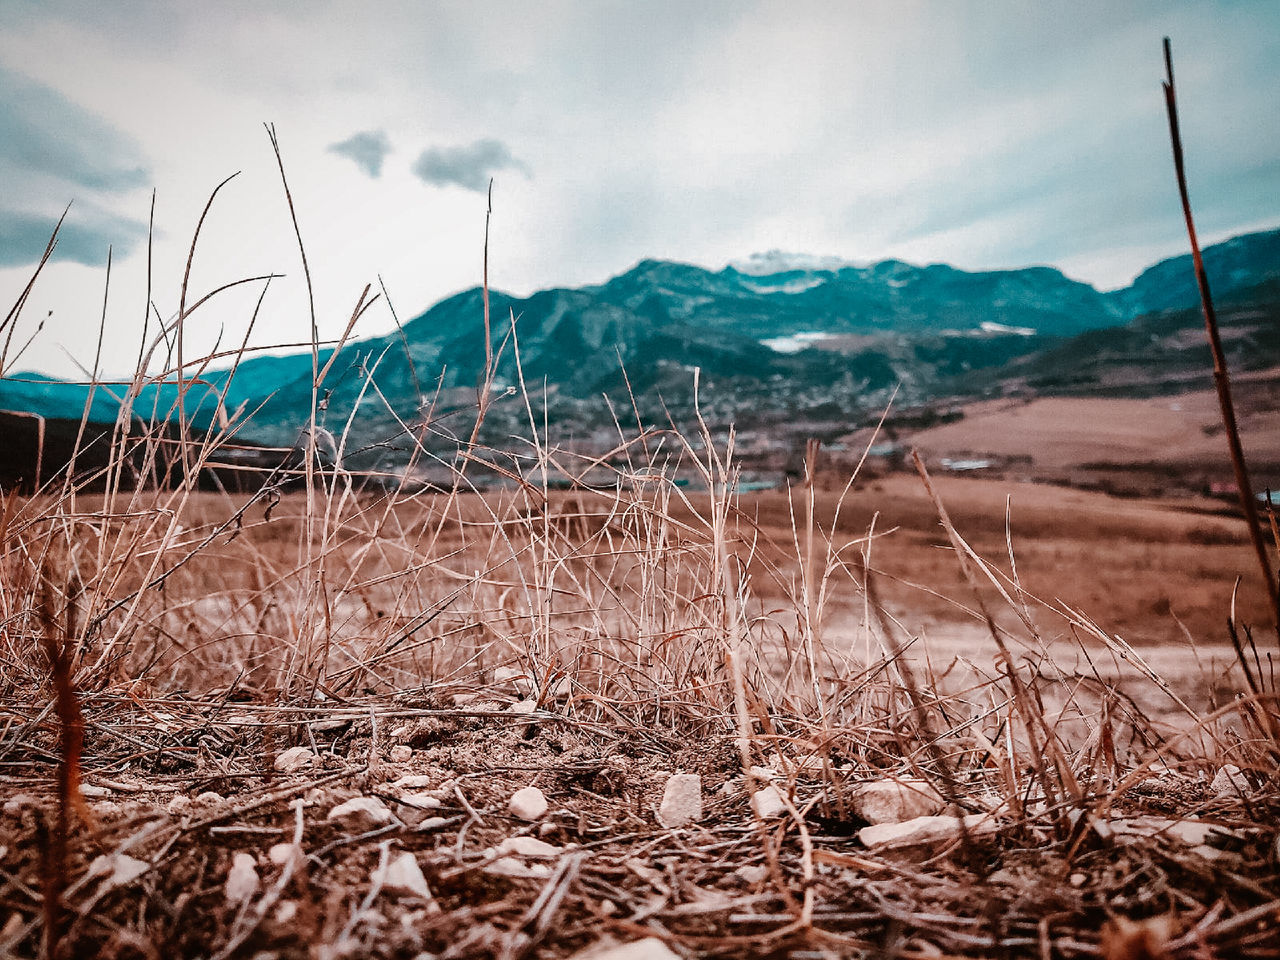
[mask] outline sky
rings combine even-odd
[[[215,289],[242,279],[189,313],[184,329],[185,356],[238,346],[257,312],[251,346],[306,344],[311,336],[311,309],[291,213],[266,125],[273,123],[313,289],[319,336],[338,337],[367,285],[386,294],[403,322],[449,294],[479,284],[492,179],[489,275],[493,287],[521,295],[549,287],[598,283],[651,256],[720,268],[759,251],[781,250],[871,261],[947,262],[969,270],[1048,264],[1104,290],[1126,285],[1145,265],[1187,249],[1170,161],[1162,82],[1161,37],[1171,36],[1193,204],[1203,241],[1280,225],[1280,3],[1258,2],[575,2],[0,0],[0,308],[12,307],[26,288],[58,216],[70,205],[54,258],[39,276],[15,323],[7,370],[36,370],[70,378],[96,367],[109,377],[132,371],[159,318],[169,320]],[[394,329],[384,297],[359,318],[356,336]],[[217,186],[186,273],[196,227]]]

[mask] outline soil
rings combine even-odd
[[[738,752],[727,735],[685,738],[663,730],[575,722],[570,705],[518,718],[504,711],[514,697],[490,690],[458,707],[420,698],[301,710],[184,701],[87,700],[86,780],[94,795],[73,839],[60,956],[165,957],[563,957],[593,945],[655,937],[686,957],[1146,956],[1115,952],[1126,937],[1163,937],[1164,957],[1275,956],[1280,946],[1280,876],[1275,859],[1277,798],[1217,796],[1204,771],[1146,770],[1112,799],[1096,798],[1077,828],[1045,811],[1020,817],[999,811],[996,831],[929,847],[887,851],[867,848],[856,833],[864,825],[841,801],[859,781],[886,774],[838,751],[807,765],[792,743],[752,759],[773,768],[797,815],[757,822],[747,804]],[[0,841],[6,922],[0,943],[13,956],[37,955],[43,840],[55,812],[47,736],[34,734],[26,750],[8,751]],[[354,796],[381,797],[394,811],[402,776],[421,777],[442,803],[424,829],[393,822],[367,831],[326,820],[327,810]],[[701,822],[664,830],[654,817],[669,772],[700,773],[706,807]],[[410,851],[430,887],[430,899],[377,889],[379,862]],[[1146,823],[1138,814],[1224,825],[1224,833],[1195,848],[1155,826],[1128,833],[1105,824]],[[526,877],[494,873],[497,845],[516,836],[536,837],[556,848],[548,859],[514,858]],[[245,906],[227,904],[226,879],[237,852],[251,856],[261,882]],[[146,871],[117,885],[87,869],[93,858],[115,852],[139,859]],[[533,824],[507,815],[507,800],[528,784],[545,791],[550,812]],[[317,765],[293,775],[274,774],[272,758],[294,741],[319,750]],[[290,871],[268,858],[270,847],[298,836],[304,856]],[[964,784],[965,811],[981,810],[989,787],[977,772]],[[412,747],[407,761],[387,760],[394,746]],[[20,707],[8,722],[34,722]]]

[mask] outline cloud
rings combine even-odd
[[[485,192],[493,172],[504,169],[515,169],[529,176],[528,168],[512,154],[506,145],[495,139],[481,139],[467,146],[428,149],[423,152],[413,166],[413,173],[426,183],[443,186],[456,185],[472,191]]]
[[[380,177],[384,160],[391,148],[388,137],[383,130],[359,132],[344,140],[329,147],[329,151],[345,157],[355,162],[360,169],[371,178]]]
[[[96,267],[106,263],[108,246],[114,246],[117,256],[123,255],[147,234],[145,224],[93,210],[80,217],[73,206],[58,233],[57,244],[51,258]],[[38,262],[53,232],[58,219],[0,207],[0,267],[21,266]]]
[[[55,90],[18,73],[0,67],[0,170],[12,188],[15,177],[55,178],[69,185],[96,191],[120,192],[147,185],[150,176],[140,157],[140,150],[131,139],[92,113],[69,100]]]
[[[102,209],[94,200],[103,196],[121,194],[146,185],[150,176],[141,158],[141,150],[131,138],[50,87],[0,65],[0,181],[5,184],[6,199],[19,205],[0,207],[0,267],[37,263],[57,222],[56,214],[68,200],[75,203],[61,230],[53,258],[94,266],[105,264],[107,247],[113,244],[118,255],[126,255],[146,233],[145,225]]]

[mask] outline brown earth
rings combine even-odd
[[[1112,397],[1045,397],[986,401],[963,407],[963,419],[899,436],[901,443],[915,447],[934,464],[944,458],[991,459],[995,470],[1012,477],[1158,495],[1162,491],[1179,493],[1233,482],[1216,392],[1200,391],[1143,399]],[[1280,377],[1274,369],[1236,378],[1235,389],[1237,417],[1247,460],[1252,465],[1255,487],[1280,486]]]

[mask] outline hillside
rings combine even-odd
[[[553,442],[609,445],[613,418],[599,397],[607,394],[616,409],[636,409],[644,423],[687,422],[693,413],[693,370],[701,370],[699,401],[708,421],[792,445],[811,435],[830,439],[878,414],[895,390],[899,409],[1011,394],[1106,393],[1128,397],[1202,387],[1206,373],[1193,278],[1186,257],[1154,264],[1124,290],[1103,293],[1050,267],[971,273],[941,264],[917,266],[892,259],[869,265],[769,255],[717,270],[649,259],[600,285],[543,290],[524,298],[491,292],[494,403],[481,440],[528,432],[524,403],[500,398],[521,379],[544,407]],[[485,362],[482,292],[477,288],[447,298],[405,324],[403,334],[357,341],[343,348],[324,386],[325,422],[340,433],[359,401],[345,452],[354,465],[402,464],[414,446],[404,429],[432,420],[426,446],[444,455],[459,435],[468,434]],[[1280,230],[1234,238],[1205,250],[1206,266],[1221,304],[1233,363],[1252,369],[1279,362],[1273,330],[1280,313]],[[210,425],[217,391],[227,388],[226,408],[256,410],[241,435],[267,444],[293,445],[310,409],[312,360],[308,353],[246,359],[227,387],[227,371],[207,372],[185,406],[197,428]],[[71,419],[80,417],[88,393],[84,386],[16,375],[0,381],[0,408]],[[132,404],[135,415],[171,416],[175,389],[149,386]],[[95,391],[92,420],[114,421],[123,384]],[[509,342],[513,320],[520,351]]]

